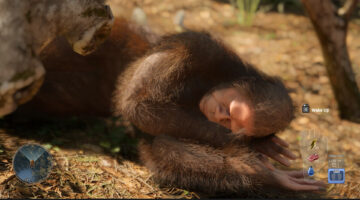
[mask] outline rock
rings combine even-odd
[[[286,81],[286,86],[287,88],[295,90],[300,87],[299,83],[294,81],[288,81],[287,83]]]
[[[104,149],[100,147],[92,144],[84,144],[83,143],[82,148],[85,150],[91,151],[97,153],[101,153],[105,152],[102,150]]]
[[[136,7],[133,11],[132,13],[131,20],[137,24],[143,26],[147,25],[147,17],[145,13],[140,7]]]
[[[322,88],[322,86],[320,84],[316,83],[314,83],[311,88],[312,92],[316,94],[320,94],[319,93]]]
[[[101,165],[105,167],[111,167],[112,165],[108,160],[104,159],[101,160]]]
[[[299,124],[303,125],[308,124],[310,120],[308,119],[310,118],[304,117],[299,117],[297,120]]]
[[[327,105],[330,103],[325,101],[329,101],[329,99],[324,99],[323,96],[310,93],[305,93],[304,99],[306,103],[307,102],[308,102],[311,108],[322,108]]]
[[[323,57],[320,55],[318,55],[314,57],[313,60],[314,64],[323,64]]]
[[[69,0],[53,1],[40,0],[36,1],[10,0],[0,1],[0,110],[0,117],[12,112],[20,105],[28,101],[35,95],[42,84],[45,73],[43,66],[38,57],[39,54],[47,44],[60,34],[66,37],[75,52],[84,55],[91,53],[96,47],[105,40],[111,29],[113,21],[112,13],[109,7],[104,5],[102,1],[91,1],[81,0],[75,1]]]
[[[176,26],[179,31],[181,31],[185,29],[184,22],[185,16],[185,12],[182,8],[181,10],[177,11],[174,18],[173,22]]]
[[[322,84],[326,84],[329,83],[329,78],[328,77],[323,75],[324,76],[320,76],[319,78],[319,82]]]
[[[208,10],[204,10],[199,13],[199,14],[203,19],[208,20],[210,18],[211,14]]]

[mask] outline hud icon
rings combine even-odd
[[[311,165],[308,170],[308,174],[309,176],[313,176],[315,172],[314,171],[313,167]]]
[[[52,156],[44,148],[39,145],[33,144],[28,144],[21,147],[16,153],[13,160],[13,168],[18,179],[26,183],[32,184],[37,183],[45,179],[49,174],[51,170],[52,166]]]
[[[340,184],[345,182],[345,168],[344,155],[329,155],[328,166],[328,183],[335,184]]]
[[[310,112],[310,108],[309,104],[303,104],[302,108],[302,112],[305,113],[309,113]]]
[[[327,138],[319,132],[315,130],[303,130],[299,139],[300,147],[300,152],[302,160],[303,165],[304,175],[306,175],[316,179],[324,173],[326,174],[326,169],[322,166],[326,164],[327,152]]]
[[[329,169],[328,172],[328,183],[336,184],[337,183],[344,183],[345,181],[345,169]]]

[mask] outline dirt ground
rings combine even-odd
[[[138,4],[147,15],[148,24],[157,34],[166,34],[178,31],[172,20],[178,10],[185,9],[185,28],[208,31],[221,38],[243,58],[269,74],[280,76],[284,81],[297,108],[296,117],[287,129],[278,135],[291,144],[291,150],[300,156],[299,144],[300,134],[303,130],[314,130],[327,139],[327,154],[343,154],[345,159],[346,180],[345,184],[329,184],[326,192],[318,194],[291,193],[298,198],[312,197],[317,198],[360,198],[360,125],[339,119],[336,103],[327,76],[319,44],[309,20],[303,15],[271,13],[257,13],[252,27],[244,27],[235,23],[235,12],[231,5],[209,0],[184,0],[180,1],[166,0],[161,1],[149,0],[136,1],[120,0],[109,1],[115,16],[123,16],[130,19],[133,8]],[[83,119],[73,118],[59,121],[33,122],[13,122],[7,118],[0,120],[0,198],[193,198],[210,197],[206,195],[170,186],[166,187],[157,185],[149,171],[137,161],[135,147],[137,141],[126,136],[126,133],[133,130],[119,126],[121,119]],[[39,143],[48,149],[55,159],[52,173],[46,181],[35,185],[25,185],[16,178],[12,169],[12,158],[17,148],[26,143]],[[353,20],[349,28],[347,41],[350,54],[358,82],[360,82],[360,46],[360,26]],[[312,108],[330,108],[330,113],[301,113],[301,106],[304,102],[310,104]],[[324,163],[317,177],[327,182],[327,164]],[[292,163],[291,169],[299,169],[303,167],[301,158]],[[252,197],[284,197],[284,194],[272,194],[266,195],[252,194]]]

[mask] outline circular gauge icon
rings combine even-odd
[[[52,157],[48,151],[40,145],[34,144],[28,144],[19,148],[16,153],[13,159],[13,168],[18,179],[26,183],[31,184],[38,183],[47,178],[51,171],[52,165]]]

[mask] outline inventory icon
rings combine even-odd
[[[344,183],[345,181],[345,169],[329,169],[328,172],[328,183],[334,184],[339,183]]]

